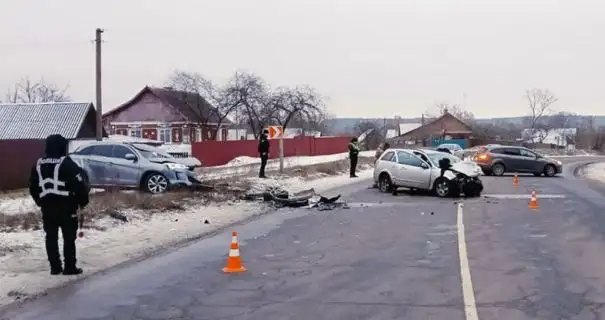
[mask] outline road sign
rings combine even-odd
[[[277,138],[281,138],[283,135],[283,127],[281,126],[270,126],[268,130],[269,132],[268,138],[272,139]]]

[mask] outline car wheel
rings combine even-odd
[[[555,176],[556,172],[556,170],[554,166],[550,165],[546,165],[544,171],[544,175],[547,177],[551,177]]]
[[[151,193],[156,194],[163,193],[167,191],[168,189],[168,182],[167,178],[163,175],[158,173],[151,173],[146,179],[144,185],[145,190]]]
[[[455,190],[453,183],[447,179],[442,177],[439,177],[434,183],[433,187],[433,191],[435,195],[441,198],[451,197],[455,195]]]
[[[503,164],[499,163],[493,165],[491,170],[494,176],[502,176],[505,172],[505,168]]]
[[[379,178],[378,187],[380,191],[381,192],[385,193],[392,192],[393,188],[391,180],[388,174],[384,173],[379,176]]]

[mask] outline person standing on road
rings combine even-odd
[[[357,137],[353,137],[351,141],[348,146],[350,162],[350,177],[352,178],[357,177],[356,172],[356,168],[358,160],[358,156],[360,149]]]
[[[51,270],[51,275],[57,275],[61,273],[65,275],[74,275],[81,274],[83,270],[76,266],[76,241],[78,225],[77,210],[85,207],[89,201],[89,187],[82,170],[68,155],[68,141],[62,135],[52,135],[46,138],[45,156],[39,159],[31,171],[29,182],[29,188],[30,194],[37,206],[41,207],[46,250]],[[64,269],[61,263],[61,259],[58,246],[58,232],[60,228],[63,240]]]
[[[269,154],[270,144],[268,140],[268,131],[263,129],[263,133],[261,135],[258,147],[258,151],[261,159],[261,164],[259,173],[259,177],[262,178],[266,178],[265,173],[265,168],[268,160]]]

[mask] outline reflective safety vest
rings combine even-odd
[[[59,180],[59,173],[61,165],[66,157],[62,157],[57,159],[51,158],[39,159],[37,162],[36,168],[39,180],[39,186],[41,189],[40,198],[42,198],[48,194],[52,194],[60,196],[68,196],[70,195],[69,191],[64,190],[60,190],[60,187],[65,188],[65,181]],[[44,164],[55,164],[52,178],[44,178],[42,174],[41,167]],[[47,188],[46,185],[48,184],[52,184],[52,188]]]

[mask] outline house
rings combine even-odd
[[[456,143],[460,144],[462,147],[466,147],[469,139],[473,138],[473,129],[468,125],[445,110],[441,116],[423,125],[415,123],[405,123],[401,124],[400,129],[402,131],[401,135],[390,140],[391,145],[396,146],[402,146],[408,144],[412,144],[423,143],[428,146],[445,142]]]
[[[70,140],[70,144],[79,139],[94,139],[96,135],[96,111],[92,103],[61,102],[60,103],[0,104],[0,147],[3,157],[3,163],[0,167],[0,190],[7,190],[27,187],[30,172],[37,159],[44,154],[46,136],[54,134],[60,134]]]
[[[38,103],[16,104],[0,104],[0,140],[25,140],[44,139],[48,136],[54,134],[60,134],[70,140],[76,139],[95,138],[96,134],[96,110],[92,103],[61,102],[59,103]]]
[[[215,108],[203,98],[199,94],[176,90],[168,87],[160,88],[146,86],[130,100],[103,115],[104,126],[110,133],[157,140],[167,143],[186,144],[207,140],[213,140],[216,132],[216,140],[227,140],[227,126],[232,123],[227,119],[220,120]]]
[[[575,144],[575,139],[577,135],[577,128],[562,128],[540,129],[533,129],[529,128],[523,130],[521,135],[523,139],[526,143],[533,144],[537,144],[548,145],[552,147],[563,148],[572,148]]]

